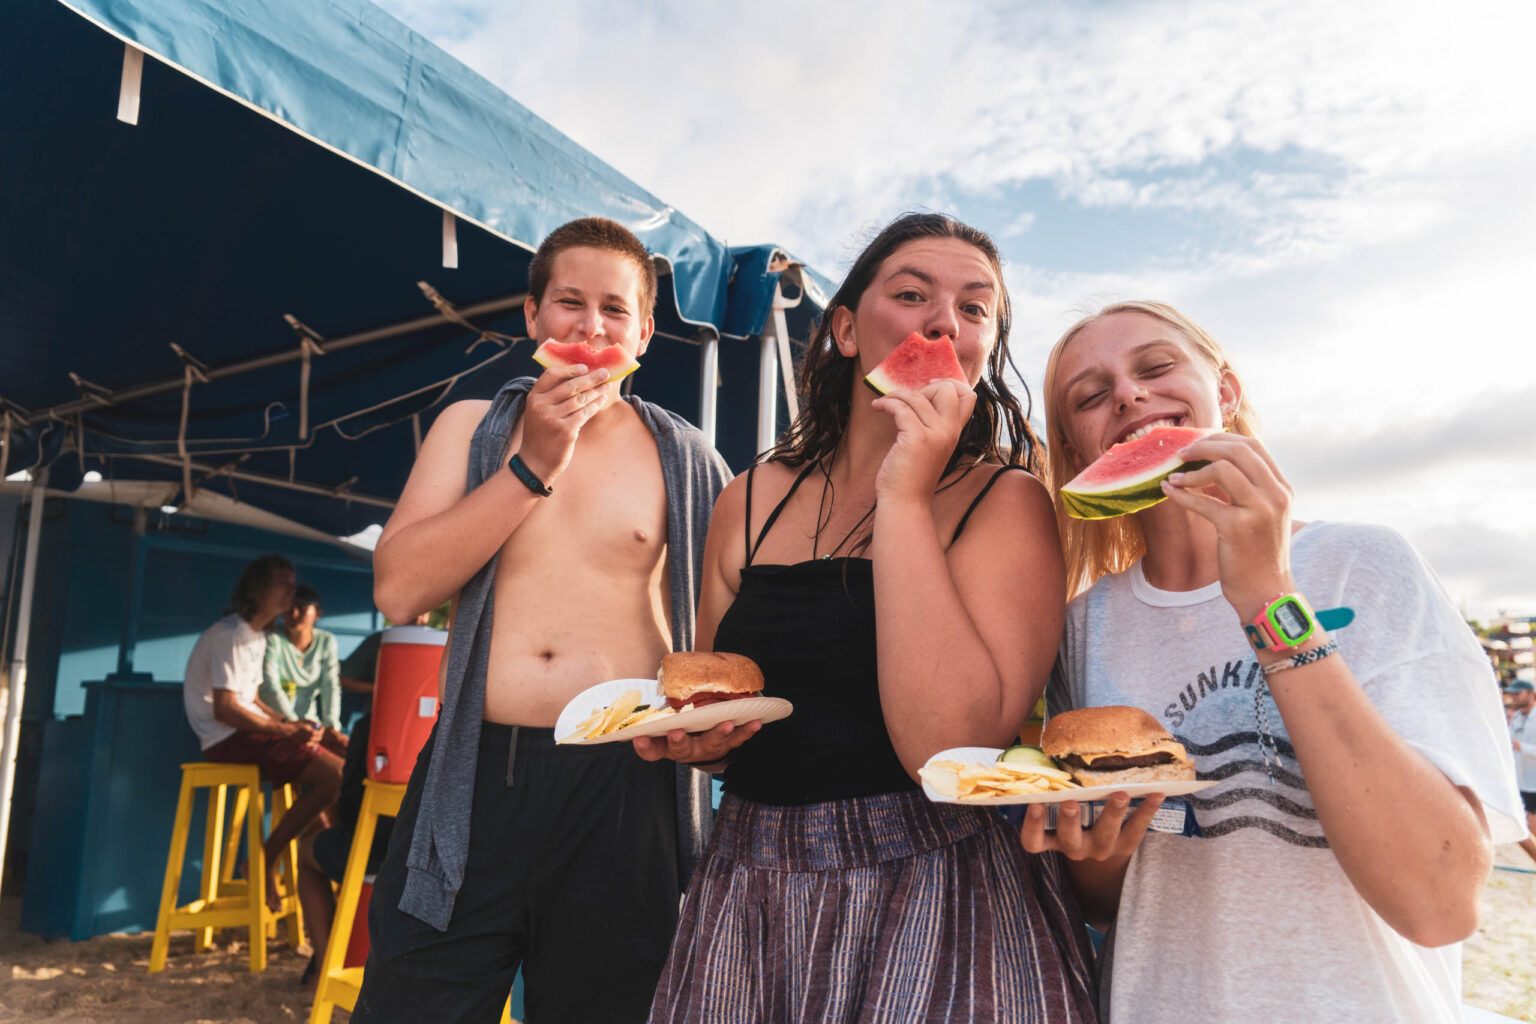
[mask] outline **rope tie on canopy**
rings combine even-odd
[[[236,470],[249,459],[250,455],[246,453],[203,474],[198,483],[199,487],[216,477],[223,476],[227,478],[231,496],[238,502],[239,498],[234,475]]]
[[[348,503],[349,507],[352,496],[352,489],[358,478],[354,475],[331,488],[330,493],[332,497],[339,498]]]
[[[82,400],[105,406],[113,404],[113,390],[90,381],[82,377],[76,372],[70,371],[68,375],[76,388]]]
[[[299,338],[301,354],[300,395],[299,401],[300,409],[299,439],[303,440],[308,437],[308,400],[311,370],[311,356],[327,354],[321,344],[325,339],[291,314],[284,314],[284,319]]]
[[[72,427],[76,450],[78,466],[83,476],[85,469],[84,453],[85,443],[85,432],[83,413],[88,403],[106,407],[114,403],[113,390],[81,377],[77,372],[70,371],[69,376],[82,400],[81,406],[76,409]]]
[[[442,317],[450,322],[476,333],[476,338],[465,351],[466,356],[470,354],[483,342],[491,342],[505,349],[510,345],[522,339],[522,336],[512,335],[480,328],[460,313],[455,306],[440,294],[435,288],[425,281],[418,281],[417,286]]]
[[[183,504],[191,502],[195,494],[192,478],[192,465],[186,442],[191,390],[194,382],[208,383],[207,366],[187,352],[176,343],[170,342],[170,347],[183,364],[184,369],[181,406],[177,442],[178,456],[181,462],[183,481]]]

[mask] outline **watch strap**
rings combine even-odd
[[[1269,601],[1251,623],[1243,627],[1254,650],[1292,650],[1304,643],[1314,635],[1320,627],[1318,618],[1304,598],[1298,593],[1279,594]],[[1283,607],[1288,608],[1293,613],[1301,613],[1305,627],[1299,634],[1293,636],[1282,632],[1276,610]]]
[[[1355,614],[1354,609],[1346,606],[1315,610],[1315,617],[1320,627],[1327,631],[1332,631],[1346,627],[1354,620]]]
[[[508,467],[515,477],[533,493],[539,496],[548,496],[552,495],[552,489],[541,480],[526,464],[521,458],[520,453],[514,453],[508,461]]]

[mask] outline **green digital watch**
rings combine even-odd
[[[1250,624],[1243,626],[1250,644],[1257,651],[1294,649],[1313,636],[1320,626],[1317,617],[1300,593],[1291,593],[1278,596],[1269,602]]]

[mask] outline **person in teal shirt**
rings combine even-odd
[[[347,738],[340,730],[341,692],[336,638],[328,631],[317,628],[315,624],[321,613],[320,596],[314,588],[302,584],[296,588],[292,607],[284,614],[282,627],[268,632],[260,697],[287,719],[317,723],[324,728],[323,746],[340,755],[345,753]]]

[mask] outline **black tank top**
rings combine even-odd
[[[725,792],[763,804],[802,804],[918,789],[900,763],[884,724],[878,685],[872,562],[865,558],[827,557],[786,565],[752,565],[753,557],[796,489],[818,464],[807,465],[766,520],[754,544],[750,527],[752,474],[749,470],[746,486],[746,558],[738,594],[718,623],[714,650],[742,654],[756,661],[765,675],[765,695],[789,699],[796,709],[789,718],[764,725],[759,733],[734,751],[723,779]],[[1009,467],[1001,467],[976,495],[957,526],[952,545],[983,496]]]

